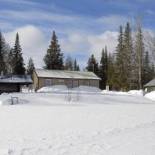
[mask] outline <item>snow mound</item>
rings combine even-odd
[[[104,90],[100,93],[104,94],[113,95],[130,95],[126,92],[118,91],[110,91]]]
[[[143,96],[143,90],[132,90],[128,91],[128,94],[135,95]]]
[[[104,90],[100,93],[104,94],[113,95],[128,95],[139,96],[143,96],[143,90],[131,90],[127,92],[117,91],[110,91]]]
[[[155,91],[153,91],[151,92],[146,94],[145,97],[147,98],[155,101]]]
[[[43,87],[36,92],[42,93],[46,93],[59,92],[64,92],[68,91],[68,89],[66,85],[52,85],[54,86]]]
[[[87,92],[98,93],[102,91],[98,88],[96,87],[86,86],[82,86],[81,84],[81,86],[73,88],[71,89],[74,91]]]

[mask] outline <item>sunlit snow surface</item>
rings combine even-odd
[[[155,155],[155,102],[147,99],[139,95],[129,95],[112,93],[106,94],[87,93],[83,94],[78,92],[74,93],[69,92],[64,94],[50,93],[32,93],[4,94],[0,95],[1,106],[0,107],[0,155]],[[9,105],[11,96],[14,97],[19,97],[19,104],[13,105]]]

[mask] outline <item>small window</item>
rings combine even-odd
[[[52,83],[51,79],[45,79],[45,86],[51,86],[52,84]]]
[[[63,79],[59,79],[58,82],[60,83],[64,83],[64,80]]]

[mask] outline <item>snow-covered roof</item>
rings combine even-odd
[[[152,80],[145,85],[143,86],[146,87],[151,87],[155,86],[155,79]]]
[[[0,83],[22,83],[20,84],[24,83],[22,84],[28,83],[32,83],[32,81],[31,76],[27,75],[19,75],[21,76],[17,75],[11,75],[9,76],[0,76]]]
[[[93,73],[94,72],[80,71],[74,71],[58,70],[50,70],[40,69],[36,69],[35,71],[38,77],[54,78],[58,78],[69,79],[91,79],[100,80],[100,78]]]

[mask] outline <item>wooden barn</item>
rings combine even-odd
[[[8,93],[13,92],[19,92],[21,91],[21,87],[25,85],[27,85],[27,86],[32,84],[33,82],[30,76],[28,75],[20,75],[22,76],[15,75],[12,75],[8,76],[0,76],[0,93],[4,93],[4,92]]]
[[[34,89],[37,90],[43,87],[55,85],[65,85],[70,88],[77,87],[81,85],[88,86],[99,87],[99,84],[100,78],[96,76],[93,72],[79,71],[75,71],[57,70],[50,70],[40,69],[36,69],[33,74],[33,78],[34,82],[33,81],[34,87]]]

